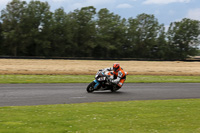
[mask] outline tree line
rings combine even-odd
[[[153,14],[139,14],[136,18],[132,18],[125,19],[118,15],[111,12],[105,8],[101,9],[97,12],[96,8],[92,6],[85,7],[66,13],[63,8],[59,8],[52,12],[50,10],[50,6],[48,2],[34,1],[33,0],[28,3],[25,1],[17,0],[13,0],[1,11],[0,30],[0,55],[17,56],[33,56],[56,57],[91,57],[108,59],[106,58],[139,58],[160,59],[169,60],[184,59],[189,56],[193,56],[197,54],[197,45],[199,44],[200,36],[200,21],[185,18],[178,22],[172,22],[166,31],[164,24],[160,24]]]

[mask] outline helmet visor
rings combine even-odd
[[[114,71],[118,71],[119,67],[120,66],[114,66],[113,69]]]

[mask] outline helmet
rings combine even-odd
[[[114,63],[113,66],[113,70],[117,72],[118,71],[120,70],[120,64],[118,63]]]

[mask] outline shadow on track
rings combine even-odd
[[[119,91],[115,92],[107,91],[96,91],[92,93],[88,93],[91,94],[96,94],[97,96],[97,94],[110,95],[122,95],[127,93],[125,92]]]

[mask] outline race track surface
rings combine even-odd
[[[117,92],[113,93],[109,91],[105,91],[90,93],[86,92],[87,83],[78,83],[74,84],[71,83],[67,84],[0,84],[0,106],[12,106],[35,105],[58,104],[80,103],[97,102],[118,101],[141,100],[146,100],[177,99],[181,99],[200,98],[200,83],[125,83],[122,89]]]

